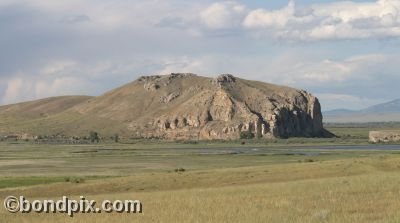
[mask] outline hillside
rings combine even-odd
[[[400,122],[400,98],[389,102],[376,105],[360,110],[356,110],[338,109],[324,112],[325,121],[328,122]]]
[[[7,134],[57,135],[78,136],[87,135],[89,131],[97,131],[104,136],[119,134],[126,137],[135,137],[173,139],[238,139],[241,132],[249,132],[259,137],[320,137],[330,135],[322,128],[322,118],[319,100],[307,92],[288,87],[241,79],[230,75],[221,75],[215,79],[189,74],[173,74],[160,76],[144,76],[128,84],[97,97],[76,96],[52,98],[0,107],[0,133]]]
[[[366,113],[385,113],[383,114],[392,113],[400,113],[400,99],[399,99],[388,102],[380,104],[361,110],[361,112]]]

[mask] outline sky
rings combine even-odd
[[[100,95],[114,88],[130,82],[143,75],[168,74],[172,72],[188,72],[211,77],[227,73],[243,78],[291,86],[307,90],[318,97],[324,110],[344,108],[349,109],[358,109],[399,98],[400,68],[400,0],[354,1],[306,0],[278,1],[262,0],[213,1],[209,0],[142,0],[0,0],[0,104],[7,104],[53,96],[66,95]]]

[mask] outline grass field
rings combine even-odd
[[[367,127],[351,128],[336,126],[330,130],[343,137],[339,139],[304,139],[277,140],[273,142],[248,141],[242,146],[241,141],[227,142],[178,142],[140,141],[116,144],[107,143],[88,145],[42,145],[24,142],[0,142],[0,197],[4,198],[9,195],[24,196],[30,200],[61,199],[63,195],[78,199],[80,195],[100,202],[105,199],[110,200],[139,199],[143,204],[143,213],[133,214],[75,214],[72,218],[64,214],[10,214],[0,207],[0,222],[193,222],[400,222],[400,148],[387,150],[363,149],[323,149],[325,145],[365,145],[368,134]],[[185,171],[176,172],[180,168]]]

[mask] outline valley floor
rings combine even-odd
[[[74,146],[70,145],[38,145],[26,143],[0,143],[0,198],[11,195],[18,196],[22,195],[31,200],[60,199],[63,195],[78,199],[80,195],[99,201],[125,199],[140,200],[143,204],[143,213],[131,214],[75,214],[73,218],[63,214],[11,214],[0,208],[0,222],[130,222],[400,222],[400,146],[388,146],[383,149],[379,146],[365,149],[355,147],[335,149],[320,149],[316,146],[293,147],[289,146],[240,147],[228,149],[220,146],[206,148],[201,145],[166,146],[133,144],[107,144]]]

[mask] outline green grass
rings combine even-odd
[[[49,177],[82,176],[125,176],[138,173],[159,171],[163,172],[172,171],[177,168],[183,168],[190,170],[268,165],[280,163],[297,163],[310,158],[320,161],[360,157],[376,153],[376,151],[329,150],[321,150],[317,148],[311,149],[304,145],[295,149],[291,146],[262,144],[258,145],[249,145],[214,143],[184,144],[168,143],[164,144],[158,143],[150,144],[104,144],[78,145],[47,145],[33,144],[25,143],[0,143],[0,176],[45,176]],[[239,148],[234,150],[229,148]]]
[[[399,130],[400,128],[400,123],[398,122],[380,122],[376,123],[328,123],[323,126],[336,135],[344,140],[347,139],[357,139],[368,140],[369,131],[395,130]]]
[[[89,222],[254,222],[383,222],[400,222],[400,150],[364,150],[318,149],[322,145],[366,145],[369,128],[365,127],[352,128],[336,126],[329,129],[342,137],[338,139],[304,139],[300,138],[271,140],[247,140],[243,146],[242,140],[232,141],[168,142],[156,140],[132,140],[117,144],[108,142],[88,145],[59,145],[35,144],[28,142],[0,142],[0,197],[11,195],[23,195],[29,199],[59,199],[65,195],[74,198],[84,195],[89,199],[94,199],[100,202],[105,199],[111,200],[138,199],[142,201],[144,206],[144,214],[78,214],[71,218],[63,214],[10,214],[0,207],[0,222]],[[174,171],[182,168],[186,171]]]
[[[139,199],[144,204],[144,214],[78,214],[71,218],[64,214],[9,214],[0,208],[0,219],[6,222],[25,222],[28,218],[30,222],[108,222],[112,221],[125,222],[345,222],[399,222],[400,192],[398,186],[400,182],[400,155],[384,153],[374,154],[364,157],[312,162],[288,163],[246,167],[194,170],[182,172],[156,172],[135,174],[131,176],[90,181],[81,184],[61,183],[30,187],[22,189],[14,188],[0,190],[0,196],[4,197],[10,194],[21,194],[30,199],[59,199],[64,195],[74,198],[84,194],[88,199],[94,199],[100,202],[105,199],[111,200],[124,199]]]
[[[66,182],[75,183],[82,183],[88,180],[91,180],[109,178],[106,176],[92,176],[78,177],[64,176],[66,177],[60,176],[54,176],[50,177],[42,176],[27,176],[25,177],[0,177],[0,189],[7,188],[25,187],[30,186],[39,185],[43,185],[55,183],[62,183]]]
[[[0,178],[0,189],[4,188],[15,187],[20,187],[36,185],[54,183],[59,182],[63,182],[65,178],[61,177],[4,177]]]

